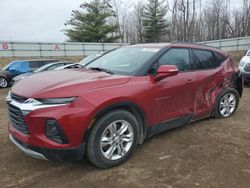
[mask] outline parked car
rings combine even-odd
[[[104,52],[106,51],[101,51],[96,53],[95,53],[88,56],[82,59],[79,63],[80,64],[84,66],[89,63],[102,56],[105,55],[105,54],[111,52],[109,51]]]
[[[249,84],[250,82],[250,48],[245,55],[241,60],[238,67],[239,67],[241,76],[245,77],[244,78],[244,80],[245,84]]]
[[[61,70],[68,69],[72,69],[83,68],[84,66],[78,63],[72,63],[70,64],[59,67],[58,67],[54,70]]]
[[[84,68],[84,66],[93,61],[97,59],[107,53],[111,51],[104,52],[100,51],[102,52],[95,53],[88,56],[84,58],[78,63],[71,64],[56,68],[56,70],[70,69],[83,68]]]
[[[4,88],[10,86],[11,84],[12,78],[13,78],[21,74],[27,73],[31,72],[44,65],[52,62],[56,62],[59,60],[49,59],[42,59],[38,60],[19,60],[13,61],[6,66],[3,70],[0,70],[0,88]]]
[[[32,72],[27,73],[23,74],[17,76],[12,79],[12,84],[10,85],[12,85],[17,82],[25,78],[26,77],[31,75],[35,73],[39,73],[41,72],[55,70],[57,68],[67,65],[72,65],[73,62],[67,61],[61,61],[59,62],[55,62],[47,64],[37,69]]]
[[[88,64],[84,69],[77,69],[46,72],[30,76],[14,85],[7,97],[7,101],[10,121],[9,126],[9,133],[11,141],[26,154],[35,158],[65,160],[81,159],[85,156],[95,165],[102,168],[108,168],[119,165],[129,158],[138,144],[142,144],[144,139],[164,131],[205,118],[213,117],[218,118],[228,118],[236,111],[243,90],[242,83],[238,70],[227,53],[217,49],[201,45],[176,43],[159,44],[140,44],[123,47],[109,53]]]

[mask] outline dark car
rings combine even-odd
[[[83,159],[84,155],[95,165],[102,168],[108,168],[116,166],[124,162],[132,155],[138,144],[142,144],[146,138],[167,130],[206,118],[228,118],[236,112],[243,89],[242,80],[239,76],[239,70],[234,64],[228,53],[221,50],[206,46],[192,44],[172,43],[162,43],[160,44],[139,44],[122,47],[103,56],[90,63],[83,69],[78,69],[55,71],[50,71],[32,75],[14,85],[6,98],[7,102],[10,121],[9,126],[9,135],[12,142],[27,155],[40,159],[61,160]]]
[[[3,70],[0,70],[0,88],[4,88],[7,87],[11,85],[12,78],[13,78],[21,74],[28,73],[33,71],[42,66],[52,62],[58,62],[58,60],[50,59],[41,59],[37,60],[19,60],[13,61],[6,66]]]
[[[73,62],[67,61],[59,61],[61,62],[56,62],[47,64],[35,70],[35,71],[23,74],[17,76],[12,79],[12,84],[10,85],[12,85],[17,82],[23,79],[28,76],[32,75],[32,74],[41,72],[54,70],[60,67],[68,65],[72,65]]]

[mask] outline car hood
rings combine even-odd
[[[245,56],[240,60],[247,63],[250,63],[250,56]]]
[[[51,71],[34,74],[22,80],[12,87],[11,92],[15,93],[14,94],[29,98],[44,98],[63,97],[78,96],[78,95],[91,90],[111,86],[124,84],[128,82],[130,78],[129,76],[115,75],[111,75],[107,73],[92,70],[80,69],[73,69],[69,70]]]

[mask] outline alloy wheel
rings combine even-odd
[[[226,94],[222,97],[220,101],[219,110],[220,114],[224,117],[228,117],[234,112],[236,105],[236,98],[234,94],[232,93],[228,93]]]
[[[8,83],[6,79],[2,77],[0,77],[0,87],[3,88],[7,87]]]
[[[100,147],[102,154],[106,159],[111,160],[117,160],[121,158],[128,153],[133,143],[134,138],[134,134],[133,129],[131,125],[128,121],[124,120],[116,120],[107,126],[107,127],[104,131],[101,137],[100,143]]]

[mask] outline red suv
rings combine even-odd
[[[10,139],[15,145],[28,155],[37,158],[55,160],[81,159],[86,155],[89,160],[98,167],[107,168],[118,165],[127,160],[138,144],[142,144],[144,139],[161,132],[198,120],[209,117],[224,118],[229,117],[236,111],[242,91],[242,80],[238,75],[238,71],[228,54],[220,50],[201,45],[177,43],[162,43],[157,44],[140,44],[123,47],[115,50],[87,64],[85,68],[79,69],[40,73],[30,76],[19,82],[12,88],[7,98],[8,109],[10,121],[9,128]]]

